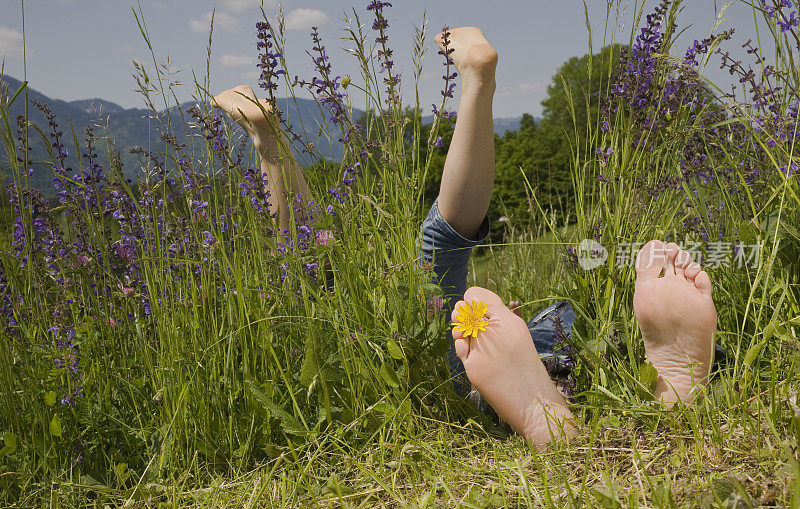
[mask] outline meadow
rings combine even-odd
[[[442,163],[454,117],[452,65],[429,49],[439,28],[424,22],[416,30],[412,73],[399,77],[393,63],[387,3],[376,0],[349,13],[343,32],[362,75],[339,76],[316,30],[308,43],[317,75],[295,80],[284,54],[283,20],[257,19],[261,95],[274,103],[278,82],[313,95],[325,117],[321,126],[281,124],[294,151],[313,162],[304,170],[313,194],[293,208],[293,228],[279,230],[248,137],[209,107],[214,84],[200,75],[195,84],[199,107],[181,112],[191,137],[177,141],[171,120],[170,81],[159,66],[137,65],[137,82],[154,114],[154,143],[137,151],[142,167],[137,179],[127,179],[113,141],[54,116],[39,103],[50,124],[37,126],[8,114],[12,103],[26,100],[26,88],[0,90],[0,132],[10,169],[5,198],[10,211],[0,249],[0,506],[258,507],[331,506],[364,507],[800,507],[800,195],[795,148],[800,96],[800,18],[791,0],[753,0],[753,23],[717,31],[687,47],[678,46],[680,1],[635,4],[635,29],[620,30],[612,0],[604,27],[586,25],[604,45],[574,63],[574,73],[555,76],[566,115],[558,121],[568,192],[554,200],[564,183],[530,181],[526,168],[509,164],[498,179],[501,194],[518,185],[509,222],[490,217],[497,232],[473,259],[472,281],[521,302],[525,314],[559,298],[568,299],[579,316],[567,344],[575,362],[569,381],[571,408],[583,425],[576,439],[533,449],[455,394],[446,362],[448,318],[439,313],[442,292],[418,254],[417,235]],[[667,409],[651,395],[655,380],[633,312],[633,249],[653,237],[693,246],[715,285],[719,345],[723,348],[705,395],[694,404]],[[400,79],[420,83],[424,63],[444,73],[441,98],[430,126],[420,121],[432,108],[400,94]],[[318,128],[345,149],[341,161],[322,158],[303,135]],[[585,239],[604,245],[609,257],[588,271],[580,243]],[[733,91],[704,79],[702,69],[721,64],[736,79]],[[49,200],[28,184],[33,172],[47,172],[57,197]],[[47,141],[49,161],[31,161],[28,148],[34,136]],[[366,103],[365,115],[353,119],[351,97]],[[727,51],[742,47],[750,61],[736,61]],[[146,41],[144,12],[135,17]]]

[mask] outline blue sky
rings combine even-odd
[[[420,25],[424,12],[428,18],[431,38],[444,24],[480,26],[499,53],[495,117],[512,117],[527,112],[539,115],[548,84],[558,66],[571,56],[586,54],[589,45],[581,0],[495,0],[491,1],[445,0],[434,2],[415,0],[396,0],[386,12],[390,22],[390,42],[396,53],[395,63],[403,72],[406,97],[411,98],[411,48],[415,25]],[[133,2],[126,0],[28,0],[25,4],[25,30],[28,78],[32,87],[52,97],[67,100],[101,97],[127,107],[143,107],[142,99],[135,91],[132,58],[154,65],[132,15]],[[176,80],[187,84],[177,92],[181,101],[191,98],[192,69],[199,75],[204,74],[210,12],[215,6],[216,16],[211,71],[214,92],[242,83],[256,87],[254,23],[259,20],[261,0],[140,0],[159,66],[168,62]],[[319,25],[336,73],[358,75],[353,59],[344,52],[349,43],[341,40],[344,16],[356,9],[369,30],[372,16],[365,8],[368,0],[292,0],[282,3],[287,22],[287,56],[290,74],[310,78],[314,69],[305,52],[310,49],[309,27]],[[22,79],[22,9],[20,0],[0,0],[0,58],[5,58],[5,73]],[[679,21],[682,27],[692,24],[681,39],[682,48],[708,35],[725,3],[712,0],[686,0]],[[424,105],[439,101],[441,61],[431,40],[420,89]],[[752,9],[737,1],[727,9],[721,27],[737,26],[735,49],[754,34]],[[603,45],[607,0],[587,0],[596,49]],[[610,2],[620,13],[618,32],[628,38],[635,8],[641,1]],[[264,9],[273,17],[278,7],[272,0],[264,0]],[[721,78],[725,76],[714,64],[711,76]],[[649,1],[645,10],[649,12],[656,3]]]

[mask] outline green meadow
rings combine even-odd
[[[800,95],[800,25],[796,0],[747,1],[753,16],[687,47],[678,22],[681,0],[631,4],[636,23],[619,24],[612,0],[604,24],[576,18],[572,31],[590,30],[603,43],[566,62],[552,79],[541,120],[525,115],[518,129],[496,137],[496,184],[489,215],[494,232],[473,254],[470,283],[487,287],[508,300],[519,300],[525,317],[558,299],[568,299],[578,315],[568,344],[574,358],[569,405],[582,426],[576,439],[533,448],[455,393],[446,359],[449,322],[434,306],[443,293],[418,253],[419,226],[434,200],[456,117],[447,79],[433,118],[418,94],[402,94],[391,60],[391,45],[409,36],[383,24],[392,6],[380,2],[353,7],[341,24],[344,41],[361,74],[341,77],[327,57],[341,41],[308,40],[317,75],[298,81],[285,57],[283,20],[259,18],[260,96],[276,102],[277,82],[315,98],[320,125],[283,121],[290,151],[302,158],[312,197],[288,197],[313,202],[313,222],[294,206],[290,231],[280,232],[258,169],[258,155],[241,129],[210,107],[215,85],[210,76],[195,75],[197,108],[178,105],[158,47],[151,46],[141,6],[132,17],[152,53],[151,64],[137,64],[135,80],[152,114],[150,144],[122,155],[109,133],[57,117],[46,105],[30,101],[27,81],[15,89],[0,85],[0,137],[5,148],[0,253],[0,507],[722,507],[800,507],[800,158],[796,152]],[[691,246],[713,281],[720,355],[705,392],[695,403],[668,409],[651,395],[656,381],[633,313],[635,247],[655,237]],[[418,85],[424,69],[452,71],[431,41],[440,30],[420,16],[403,82]],[[606,246],[607,256],[587,270],[580,247],[585,238]],[[705,68],[728,68],[735,88],[705,79]],[[341,157],[324,157],[308,135],[342,146]],[[747,49],[743,62],[728,56],[733,47]],[[10,113],[22,104],[28,116]]]

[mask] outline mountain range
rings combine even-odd
[[[179,109],[171,109],[169,116],[162,111],[157,114],[149,109],[125,108],[105,99],[97,98],[69,101],[65,101],[49,97],[28,86],[28,98],[47,105],[54,114],[65,137],[64,141],[70,154],[77,154],[76,143],[83,147],[86,126],[94,126],[95,137],[113,140],[128,177],[132,178],[141,164],[139,156],[129,153],[132,147],[163,146],[156,115],[164,122],[170,121],[174,127],[176,140],[181,144],[186,138],[185,121],[179,116],[196,102],[183,103]],[[315,100],[300,98],[294,99],[279,99],[279,106],[286,114],[288,123],[293,124],[300,132],[299,126],[304,126],[306,139],[311,142],[323,157],[335,160],[342,157],[343,149],[339,141],[327,139],[323,131],[317,127],[323,118],[319,105]],[[32,150],[29,156],[35,169],[51,159],[39,134],[31,130],[29,136]],[[31,181],[32,186],[40,189],[46,194],[52,194],[49,171],[34,171]],[[494,131],[501,135],[507,131],[519,129],[520,118],[494,118]],[[4,94],[12,95],[21,85],[20,81],[10,76],[0,74],[0,97]],[[33,104],[28,104],[28,118],[47,134],[49,130],[46,118]],[[11,121],[25,112],[25,103],[21,95],[11,106]],[[101,164],[107,163],[104,146],[97,146]],[[0,157],[0,169],[8,168],[8,158],[3,153]],[[433,116],[424,116],[421,121],[428,123],[432,121]],[[352,114],[355,119],[364,112],[356,109]],[[8,171],[3,171],[4,180],[8,180]],[[73,157],[72,164],[77,166],[77,159]]]

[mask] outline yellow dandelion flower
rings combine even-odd
[[[487,304],[485,303],[473,300],[471,303],[463,302],[456,307],[457,315],[454,321],[454,332],[462,332],[464,337],[471,336],[477,338],[478,332],[485,331],[489,323],[483,319],[487,311]]]

